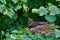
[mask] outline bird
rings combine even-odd
[[[54,33],[54,30],[51,28],[49,27],[52,25],[46,22],[42,22],[38,21],[37,22],[30,18],[29,17],[29,21],[28,25],[30,29],[31,30],[36,33],[46,34],[49,33]]]

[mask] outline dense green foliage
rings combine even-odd
[[[57,30],[60,29],[60,26],[59,25],[60,25],[60,0],[0,0],[0,40],[60,40],[59,36],[60,37],[60,30]],[[58,26],[54,26],[53,28],[54,28],[55,31],[55,34],[52,34],[52,35],[51,34],[42,35],[37,33],[33,34],[28,28],[26,28],[28,24],[28,17],[34,19],[35,21],[44,21],[49,23],[54,23],[54,24],[58,25]],[[59,28],[57,29],[57,28]],[[59,26],[59,27],[58,26]],[[29,31],[28,31],[29,30]]]

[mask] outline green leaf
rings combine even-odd
[[[31,39],[26,35],[22,35],[21,38],[22,36],[22,40],[33,40]]]
[[[16,11],[22,8],[22,6],[20,5],[18,5],[14,8],[15,10]]]
[[[9,9],[9,11],[7,10],[3,13],[11,18],[12,18],[15,13],[12,9]],[[6,13],[6,11],[7,11],[7,12]]]
[[[5,9],[6,8],[5,5],[0,5],[0,11],[2,14]]]
[[[28,6],[24,4],[23,5],[23,9],[26,13],[29,9]]]
[[[53,15],[60,14],[60,13],[59,9],[55,6],[51,6],[49,9],[50,13],[50,15]]]
[[[15,19],[16,21],[17,15],[18,14],[15,14],[14,10],[10,8],[11,9],[6,9],[3,14],[8,16],[12,19]]]
[[[56,1],[60,1],[60,0],[56,0]]]
[[[2,2],[0,3],[6,4],[6,0],[0,0]]]
[[[19,32],[18,30],[12,30],[12,33],[16,33],[15,34]]]
[[[56,38],[60,37],[60,30],[56,29],[55,30],[55,34]]]
[[[54,40],[54,38],[48,38],[47,36],[46,40]]]
[[[3,31],[1,31],[1,34],[4,35],[6,33]]]
[[[31,39],[36,40],[36,36],[34,35],[29,35],[29,36]]]
[[[36,39],[38,38],[42,40],[45,40],[44,36],[41,34],[36,33],[35,35]]]
[[[27,2],[27,0],[20,0],[23,2]]]
[[[48,3],[49,8],[50,7],[54,5],[52,3]]]
[[[39,9],[32,9],[32,13],[37,13],[38,14],[39,13]]]
[[[59,28],[59,26],[54,24],[53,25],[52,23],[51,28],[56,29],[54,28]]]
[[[42,7],[39,8],[40,11],[39,16],[47,15],[46,14],[48,13],[47,9],[42,6]]]
[[[20,0],[12,0],[12,2],[16,3]]]
[[[56,16],[46,15],[45,18],[48,22],[52,22],[56,21]]]

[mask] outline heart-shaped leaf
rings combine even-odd
[[[56,16],[46,15],[45,18],[48,22],[54,22],[56,20]]]
[[[46,8],[42,6],[38,9],[40,10],[39,16],[42,16],[47,14],[48,12]]]
[[[55,34],[56,38],[60,37],[60,30],[56,29],[55,30]]]
[[[53,15],[60,14],[60,13],[59,9],[55,6],[51,6],[50,8],[49,6],[50,15]]]

